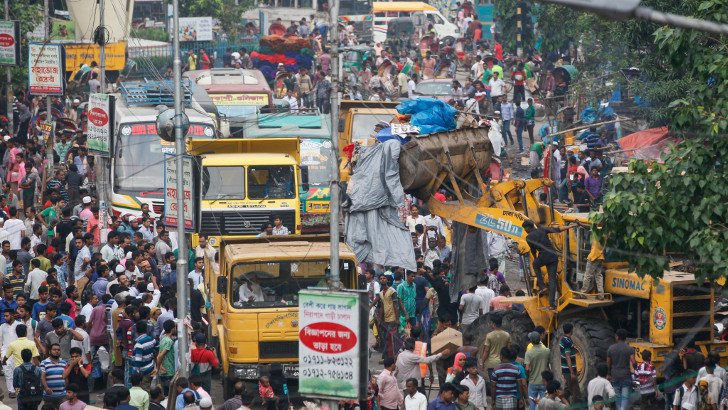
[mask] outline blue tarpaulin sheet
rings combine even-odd
[[[456,129],[455,119],[457,112],[455,108],[442,101],[431,98],[420,98],[412,100],[404,101],[396,107],[399,114],[411,114],[410,124],[419,127],[421,134],[428,134]]]

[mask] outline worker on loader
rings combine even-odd
[[[546,290],[541,269],[544,265],[547,269],[549,284],[548,288],[550,309],[556,309],[556,297],[557,283],[556,279],[558,262],[558,253],[555,249],[548,235],[550,233],[557,233],[562,232],[577,226],[576,224],[572,224],[564,226],[550,227],[536,227],[532,221],[527,220],[522,224],[527,233],[526,241],[534,258],[533,263],[533,268],[536,273],[540,295]]]

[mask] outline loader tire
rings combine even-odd
[[[584,318],[568,320],[574,327],[571,337],[576,353],[577,368],[579,384],[582,395],[585,394],[588,382],[597,376],[596,366],[600,363],[606,363],[608,347],[615,342],[615,333],[613,329],[605,320]],[[551,341],[551,368],[557,380],[561,382],[563,387],[565,381],[561,371],[561,358],[559,344],[564,335],[563,326],[559,326]]]
[[[517,347],[517,357],[525,357],[526,348],[529,344],[528,333],[534,330],[534,324],[528,315],[524,313],[512,311],[507,311],[503,321],[503,329],[509,333],[511,337],[511,347],[513,348]]]
[[[526,314],[507,310],[495,310],[481,316],[463,331],[463,340],[466,345],[474,346],[480,349],[483,345],[486,335],[493,329],[491,318],[497,316],[502,317],[502,329],[511,334],[512,347],[518,345],[518,356],[523,357],[525,353],[525,349],[528,343],[527,334],[533,330],[534,326],[531,320]]]

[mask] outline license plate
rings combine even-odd
[[[299,366],[297,365],[284,365],[283,367],[283,371],[284,375],[297,378],[299,375]]]

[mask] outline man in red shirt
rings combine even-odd
[[[496,41],[494,48],[494,52],[496,60],[497,60],[498,64],[502,64],[503,60],[503,48],[500,42]]]
[[[211,381],[212,369],[217,369],[220,365],[215,353],[214,348],[208,348],[206,345],[206,336],[202,333],[198,333],[194,336],[194,340],[196,348],[191,351],[191,359],[192,369],[190,373],[191,376],[199,376],[201,380],[201,384],[204,390],[209,393],[211,392]]]
[[[523,62],[519,62],[516,68],[512,73],[512,77],[514,84],[514,94],[513,99],[514,101],[523,102],[525,101],[525,88],[526,74]]]

